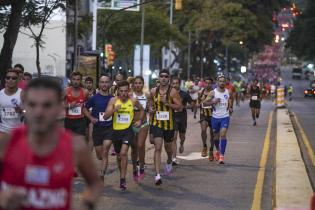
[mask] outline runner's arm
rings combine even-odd
[[[181,102],[181,99],[179,94],[178,91],[173,88],[170,93],[170,97],[171,96],[173,100],[171,101],[174,103],[168,103],[164,105],[171,107],[169,108],[176,110],[180,110],[184,107],[183,106]]]
[[[97,174],[97,172],[93,161],[91,156],[91,152],[88,149],[85,142],[84,143],[84,138],[80,136],[77,136],[73,138],[74,153],[76,166],[86,182],[86,186],[84,191],[82,194],[82,206],[86,208],[83,209],[93,209],[98,198],[102,188],[101,186],[101,182]]]
[[[107,106],[106,110],[104,114],[104,118],[105,120],[109,119],[113,115],[115,111],[118,111],[114,108],[114,104],[116,100],[116,97],[112,97],[114,98],[111,98]]]
[[[228,108],[229,109],[233,109],[234,98],[233,93],[229,92]]]
[[[204,101],[201,101],[201,105],[202,104],[205,106],[211,106],[216,104],[218,102],[214,101],[213,102],[214,95],[214,91],[211,91]]]
[[[156,88],[152,88],[149,95],[148,102],[148,109],[149,113],[152,113],[153,112],[155,108],[154,107],[153,97],[155,94]]]
[[[95,123],[95,118],[92,116],[90,111],[88,110],[92,107],[93,107],[94,102],[93,101],[93,97],[89,99],[83,108],[83,112],[86,117],[92,122]]]

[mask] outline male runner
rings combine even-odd
[[[22,118],[23,109],[21,108],[22,102],[21,98],[22,96],[22,91],[18,86],[18,74],[17,70],[9,69],[6,74],[5,81],[5,88],[0,91],[0,134],[7,133],[8,133],[15,128],[20,126],[22,122],[21,116]]]
[[[213,161],[214,159],[213,152],[214,146],[212,124],[211,126],[212,110],[212,106],[210,105],[205,105],[204,103],[207,99],[211,93],[212,89],[213,80],[210,78],[206,78],[205,81],[206,87],[199,93],[200,115],[201,135],[203,145],[203,149],[201,154],[202,158],[207,156],[207,129],[209,126],[210,136],[210,140],[209,157],[209,161]],[[216,149],[219,150],[218,146]]]
[[[137,99],[129,97],[129,83],[126,81],[120,81],[117,85],[118,96],[112,98],[109,102],[106,111],[103,116],[105,120],[111,118],[113,115],[113,133],[112,138],[115,151],[117,155],[117,160],[120,171],[120,188],[124,191],[126,188],[126,178],[128,159],[128,150],[131,142],[133,138],[133,134],[132,125],[139,128],[142,124],[142,120],[144,115],[144,111],[142,106]],[[140,116],[139,120],[133,123],[134,113],[134,107],[137,107],[138,110],[139,108]]]
[[[26,111],[25,115],[28,123],[27,126],[20,127],[12,131],[12,133],[3,135],[0,139],[0,155],[1,167],[0,178],[1,182],[0,203],[0,209],[39,210],[45,210],[49,209],[60,210],[70,210],[74,168],[76,166],[79,170],[86,181],[86,190],[82,193],[81,208],[85,210],[93,209],[100,190],[100,183],[90,154],[82,137],[73,135],[58,126],[57,120],[58,114],[63,110],[62,99],[62,89],[58,83],[47,78],[36,78],[30,82],[25,91],[25,96],[24,107]]]
[[[18,83],[18,88],[22,89],[23,91],[26,88],[27,84],[27,83],[24,79],[24,66],[21,64],[18,64],[14,65],[14,71],[15,69],[18,73],[19,80]]]
[[[88,99],[89,99],[96,94],[96,89],[94,89],[93,84],[94,82],[92,77],[86,77],[84,81],[85,84],[84,84],[86,91],[87,89],[88,95]],[[86,136],[87,134],[86,138],[88,141],[89,148],[92,150],[93,148],[93,124],[86,116],[87,129]],[[91,110],[93,108],[90,108],[90,112]]]
[[[258,85],[258,81],[259,80],[255,79],[250,87],[248,91],[250,95],[250,100],[249,105],[251,109],[252,116],[253,122],[253,126],[255,126],[257,125],[256,120],[257,119],[259,118],[261,105],[261,99],[262,101],[261,93],[260,89]]]
[[[215,152],[215,160],[219,160],[219,164],[224,164],[224,158],[227,142],[226,136],[229,124],[230,118],[231,113],[232,115],[233,109],[233,97],[225,87],[226,85],[226,79],[224,75],[219,75],[217,79],[218,87],[211,91],[209,96],[210,102],[205,102],[204,105],[212,105],[213,107],[212,120],[211,118],[213,133],[214,131],[214,143],[216,148],[220,148],[220,152]]]
[[[165,174],[170,175],[172,168],[172,142],[174,139],[174,126],[173,111],[182,109],[182,105],[181,100],[179,94],[177,90],[171,87],[170,83],[170,74],[168,70],[164,69],[160,71],[159,77],[160,85],[150,90],[150,99],[151,99],[149,111],[152,113],[152,128],[151,126],[154,143],[155,149],[154,156],[155,172],[156,170],[155,183],[157,185],[161,185],[162,181],[160,173],[161,160],[161,156],[163,141],[165,142],[165,148],[167,155],[167,161],[165,169]]]
[[[173,154],[172,164],[173,166],[178,165],[178,163],[176,159],[177,149],[177,138],[179,132],[180,141],[180,143],[179,152],[180,154],[184,152],[184,144],[186,135],[187,123],[187,112],[186,107],[187,109],[187,104],[190,104],[194,108],[195,104],[190,95],[186,92],[181,90],[180,87],[181,81],[179,78],[175,77],[176,78],[172,78],[172,87],[176,89],[178,92],[180,96],[183,108],[180,110],[174,110],[174,126],[175,132],[173,144],[172,148]]]
[[[32,74],[31,74],[28,72],[24,72],[23,77],[23,78],[26,83],[26,86],[32,79]]]
[[[94,95],[96,94],[96,88],[95,90],[93,86],[94,82],[92,77],[86,77],[84,81],[85,83],[85,87],[88,92],[88,98],[90,98]]]
[[[88,94],[88,93],[85,89],[81,87],[82,75],[80,72],[73,72],[71,75],[71,86],[65,89],[65,104],[66,108],[65,127],[66,128],[70,130],[74,133],[78,135],[85,136],[86,134],[86,120],[83,111],[84,105],[86,101]]]
[[[242,82],[240,78],[237,78],[233,83],[233,85],[235,89],[235,94],[236,106],[240,106],[240,102],[242,91]]]
[[[104,120],[104,112],[106,109],[110,100],[113,96],[109,94],[109,90],[111,86],[111,81],[109,76],[102,76],[99,80],[99,92],[88,100],[85,106],[84,111],[85,116],[90,120],[93,125],[92,129],[93,129],[92,137],[93,141],[93,145],[94,145],[97,158],[102,161],[102,165],[100,175],[101,178],[104,182],[104,177],[107,169],[108,163],[108,156],[110,148],[112,144],[112,119]],[[92,109],[90,114],[89,110]]]

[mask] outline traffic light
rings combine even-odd
[[[175,10],[182,10],[182,1],[184,0],[175,0]]]
[[[107,59],[107,65],[113,65],[116,55],[112,49],[112,45],[110,44],[106,44],[104,48],[105,56]]]
[[[109,65],[113,65],[116,55],[113,51],[110,51],[108,56],[107,59],[107,64]]]

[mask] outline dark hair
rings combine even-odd
[[[166,69],[162,69],[159,73],[159,75],[163,74],[167,74],[170,75],[170,74],[169,70]]]
[[[181,79],[178,77],[172,77],[171,81],[173,82],[174,80],[178,80],[179,82],[180,83],[181,83]]]
[[[18,64],[14,65],[14,68],[16,68],[16,67],[21,69],[23,73],[24,71],[24,66],[21,64]]]
[[[43,89],[52,90],[55,92],[57,96],[59,101],[63,100],[62,99],[62,93],[63,91],[61,86],[58,82],[51,78],[47,77],[40,77],[34,79],[29,82],[25,90],[26,94],[30,89]]]
[[[89,76],[85,78],[85,82],[87,82],[88,81],[93,83],[93,78]]]
[[[213,79],[211,77],[207,76],[204,78],[204,81],[208,80],[213,81]]]
[[[80,76],[82,80],[83,75],[79,72],[78,71],[74,71],[73,73],[72,71],[70,78],[74,77],[75,76]]]
[[[23,76],[24,74],[24,77],[27,76],[31,78],[32,80],[32,74],[31,74],[28,72],[24,72]]]
[[[125,80],[121,80],[123,81],[118,82],[117,87],[118,88],[122,87],[127,86],[129,87],[129,83]]]
[[[136,76],[133,81],[133,83],[134,83],[136,79],[140,79],[144,85],[144,78],[141,76]]]
[[[257,82],[258,82],[258,79],[255,79],[252,81]]]
[[[6,75],[9,73],[13,73],[17,74],[18,77],[19,73],[17,70],[10,68],[8,70],[7,68]]]

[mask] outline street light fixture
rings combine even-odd
[[[239,44],[242,45],[243,45],[243,41],[240,41]]]

